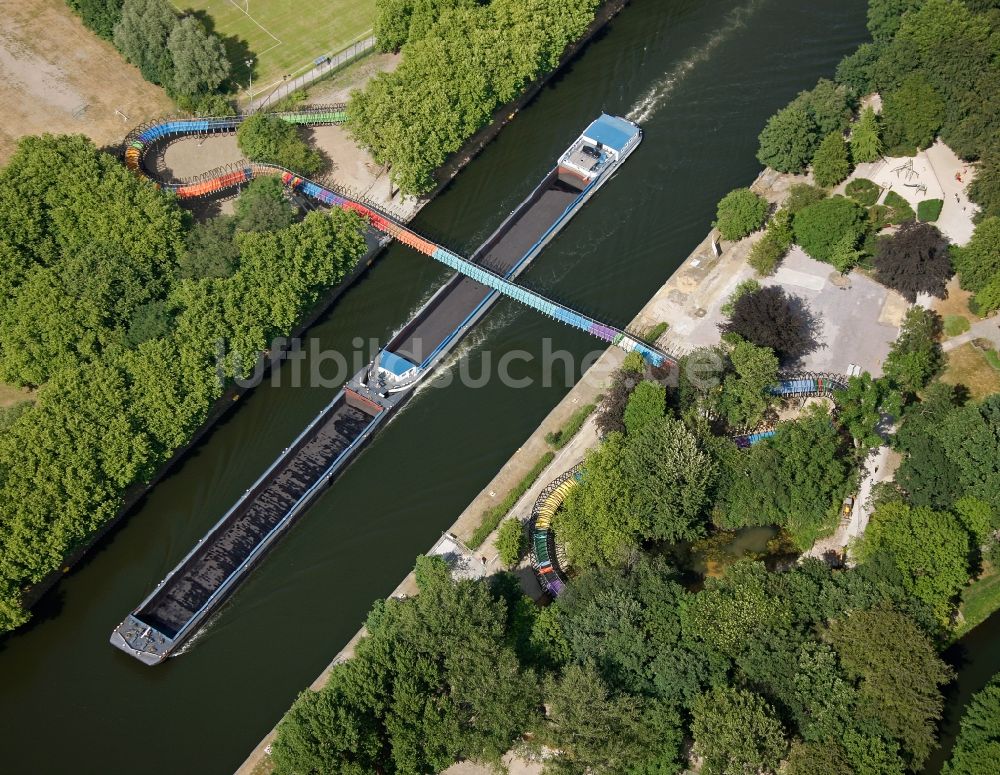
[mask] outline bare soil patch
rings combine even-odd
[[[14,151],[18,138],[29,134],[54,133],[81,133],[90,137],[99,146],[116,146],[131,128],[145,120],[173,112],[173,104],[161,89],[145,81],[136,68],[128,64],[112,46],[89,31],[61,0],[0,0],[3,24],[0,28],[0,102],[5,106],[0,115],[0,162],[6,161]],[[119,109],[128,119],[116,114]]]

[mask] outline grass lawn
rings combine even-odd
[[[963,591],[961,609],[964,620],[955,633],[956,640],[982,622],[994,612],[1000,608],[1000,572],[995,568],[991,568]]]
[[[235,79],[243,90],[247,88],[248,76],[245,59],[254,58],[253,74],[255,95],[282,81],[284,75],[295,76],[309,69],[316,58],[324,54],[334,54],[352,42],[366,38],[373,24],[375,0],[315,0],[304,4],[296,0],[171,0],[178,10],[194,12],[222,37],[234,69]]]
[[[974,347],[970,342],[947,353],[947,366],[940,380],[950,384],[962,384],[968,388],[972,397],[977,400],[993,393],[1000,392],[1000,373],[987,360],[983,352]]]

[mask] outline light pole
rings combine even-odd
[[[244,61],[248,69],[249,82],[250,102],[250,106],[251,112],[253,109],[253,102],[252,79],[252,64],[254,60],[251,58]]]

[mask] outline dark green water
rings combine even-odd
[[[563,395],[566,385],[516,390],[494,383],[475,390],[455,383],[447,388],[423,390],[319,501],[183,654],[158,668],[147,668],[107,645],[110,631],[173,566],[333,395],[328,388],[261,387],[38,607],[32,626],[0,645],[0,723],[5,773],[224,773],[232,771],[359,626],[373,600],[386,595]],[[864,39],[864,0],[757,0],[635,0],[606,33],[586,49],[418,219],[415,227],[469,253],[541,178],[561,151],[598,112],[639,113],[647,139],[619,173],[539,258],[525,282],[618,324],[628,321],[706,233],[720,195],[756,176],[756,136],[768,115],[821,76],[831,76],[837,61]],[[348,349],[354,336],[386,337],[445,276],[437,265],[411,251],[394,247],[311,333],[326,348]],[[580,357],[596,342],[510,303],[501,303],[473,336],[473,375],[483,352],[520,348],[539,356],[545,336]],[[537,359],[522,374],[537,375]]]

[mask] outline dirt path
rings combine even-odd
[[[114,48],[85,28],[62,0],[0,0],[0,13],[3,23],[0,33],[0,102],[5,107],[0,115],[0,162],[6,161],[13,152],[19,137],[47,132],[86,134],[99,146],[117,145],[130,128],[145,120],[173,112],[173,105],[161,89],[145,81],[137,69],[126,63]]]

